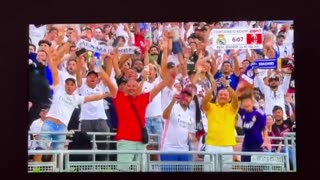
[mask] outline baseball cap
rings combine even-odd
[[[92,74],[95,74],[98,78],[98,73],[94,71],[90,71],[87,73],[87,77]]]
[[[39,47],[41,44],[47,44],[50,48],[51,46],[51,42],[47,40],[40,40],[38,43]]]
[[[193,94],[191,89],[189,88],[184,88],[181,92],[180,94],[185,94],[191,96],[193,95],[191,94]]]
[[[175,63],[172,62],[168,62],[167,65],[167,69],[175,68]]]

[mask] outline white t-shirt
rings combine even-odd
[[[294,30],[291,29],[286,32],[286,37],[284,41],[284,44],[287,45],[292,46],[292,44],[294,41]]]
[[[62,87],[56,86],[53,89],[54,91],[52,103],[48,113],[47,112],[47,117],[52,117],[58,119],[64,123],[67,126],[70,120],[72,114],[75,108],[78,108],[78,104],[79,105],[84,103],[84,96],[81,96],[77,94],[68,95],[65,90]]]
[[[153,99],[148,105],[146,111],[146,117],[152,117],[161,116],[163,112],[162,110],[161,103],[161,90]],[[143,93],[145,93],[149,92],[157,86],[161,81],[159,77],[158,76],[152,83],[148,82],[149,81],[144,82],[143,87]]]
[[[181,28],[180,29],[180,38],[184,39],[185,32],[186,34],[186,38],[187,38],[194,32],[192,27],[190,25],[190,27],[187,31],[186,33],[186,31],[183,27]]]
[[[286,119],[287,119],[287,117],[285,111],[285,101],[284,97],[288,90],[289,89],[290,79],[291,76],[285,75],[283,81],[283,83],[279,85],[278,90],[274,92],[275,91],[272,91],[270,87],[264,84],[262,79],[257,79],[258,86],[260,90],[264,95],[265,99],[265,113],[268,114],[273,114],[272,111],[274,106],[276,106],[276,105],[281,107],[284,113],[283,114],[283,118]]]
[[[46,33],[47,29],[46,25],[40,26],[42,27],[37,28],[32,24],[30,24],[29,27],[29,36],[32,42],[32,44],[34,44],[35,45],[37,50],[38,50],[39,46],[38,47],[38,42],[43,39],[44,39],[44,37]]]
[[[167,121],[165,126],[163,135],[162,140],[163,143],[162,150],[167,151],[188,151],[189,147],[188,145],[188,141],[189,133],[195,133],[195,123],[192,119],[188,112],[188,110],[184,111],[181,106],[180,104],[175,104],[172,109],[170,116],[170,119]]]
[[[82,104],[81,108],[80,117],[79,121],[84,120],[92,120],[103,119],[107,119],[106,113],[105,112],[104,101],[102,98],[101,100],[89,102],[84,104]],[[86,78],[83,78],[83,82],[81,87],[79,89],[79,93],[83,96],[90,96],[94,95],[103,94],[107,91],[108,91],[108,88],[103,85],[102,81],[94,88],[93,89],[89,87],[88,86],[86,82]]]
[[[174,95],[178,92],[175,87],[169,88],[167,86],[163,88],[161,92],[161,106],[163,111],[165,110],[172,100]]]
[[[279,57],[282,58],[284,58],[285,57],[293,54],[293,51],[292,46],[288,45],[279,45],[281,46],[277,45],[274,45],[274,49],[279,53]]]

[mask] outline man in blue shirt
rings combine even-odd
[[[268,134],[265,127],[266,127],[266,116],[264,112],[254,106],[253,96],[252,93],[245,92],[240,98],[241,102],[241,109],[240,107],[239,113],[241,116],[243,129],[245,134],[242,149],[243,152],[261,152],[263,151],[263,147],[269,148],[270,144],[268,140]],[[250,156],[242,156],[241,159],[242,162],[250,162]]]
[[[229,83],[230,87],[234,90],[236,90],[238,85],[239,80],[240,70],[239,62],[237,58],[237,52],[233,51],[232,50],[231,55],[230,55],[234,65],[234,69],[232,69],[232,64],[228,61],[224,61],[221,67],[221,71],[215,73],[214,78],[215,79],[219,82],[222,77],[224,76]],[[218,83],[218,90],[219,90],[224,87],[222,85]]]

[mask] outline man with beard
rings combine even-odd
[[[292,130],[294,124],[290,118],[284,121],[283,114],[285,114],[282,107],[278,106],[274,106],[273,111],[272,109],[274,120],[275,118],[275,122],[272,126],[272,132],[274,133],[275,137],[284,137],[284,133],[289,132],[293,132],[293,128]],[[276,151],[277,152],[286,152],[285,146],[282,145],[284,145],[284,141],[279,140],[275,140],[275,143],[279,145]],[[290,166],[292,169],[293,152],[292,146],[291,148],[289,145],[288,149]],[[288,144],[290,144],[293,142],[289,141],[288,140]]]
[[[151,64],[156,64],[158,59],[159,53],[158,47],[156,46],[151,46],[149,49],[149,60]]]
[[[216,91],[217,85],[216,81],[212,80],[212,87],[207,91],[202,103],[202,107],[206,112],[208,120],[208,129],[206,137],[206,151],[213,153],[233,153],[233,147],[236,143],[235,128],[236,122],[235,120],[238,112],[239,106],[237,94],[235,92],[230,86],[225,77],[220,80],[223,86],[223,89],[218,90],[216,94],[216,103],[211,103],[213,92]],[[232,161],[232,155],[228,156],[227,155],[223,157],[223,161],[227,163]],[[230,165],[224,164],[223,170],[230,170]],[[206,155],[205,159],[209,158]]]
[[[133,66],[133,70],[134,68],[137,74],[137,75],[139,79],[143,70],[144,65],[142,60],[141,59],[137,59],[136,61],[135,59]]]
[[[197,139],[195,138],[196,126],[195,122],[188,112],[188,107],[192,100],[192,91],[190,88],[186,88],[181,91],[180,95],[175,95],[172,100],[168,106],[163,112],[163,117],[166,121],[166,124],[163,136],[163,143],[161,149],[164,151],[181,151],[181,154],[166,154],[160,155],[161,161],[191,161],[189,154],[183,154],[183,152],[188,152],[189,149],[188,140],[191,140],[193,144],[193,147],[197,147]],[[162,171],[189,171],[189,169],[186,165],[178,167],[170,165],[162,167]]]
[[[285,74],[281,85],[279,76],[275,75],[271,76],[272,77],[267,77],[266,81],[269,83],[268,86],[264,84],[263,80],[259,77],[255,77],[257,78],[258,89],[259,88],[261,92],[265,95],[265,113],[268,114],[272,114],[272,110],[275,106],[279,106],[283,109],[285,109],[285,100],[284,98],[289,88],[290,81],[291,75],[289,70],[287,74],[286,72]],[[283,113],[283,118],[285,119],[287,118],[285,113]]]

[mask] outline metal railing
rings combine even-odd
[[[40,154],[52,154],[54,158],[53,162],[41,162],[40,164],[36,162],[29,162],[28,168],[28,172],[68,172],[77,171],[90,172],[92,171],[97,172],[98,167],[104,171],[102,172],[118,171],[117,167],[119,162],[109,161],[95,161],[95,154],[108,154],[139,153],[135,155],[141,156],[143,161],[134,163],[129,165],[125,163],[121,163],[124,165],[130,166],[129,171],[146,171],[150,172],[157,171],[175,171],[174,168],[167,168],[170,167],[176,167],[176,169],[180,167],[189,167],[186,169],[191,169],[198,172],[215,171],[224,171],[228,170],[235,171],[283,171],[283,167],[285,167],[285,171],[290,171],[289,162],[289,148],[292,148],[293,157],[292,161],[293,171],[297,171],[296,158],[296,152],[295,133],[286,133],[284,137],[271,137],[271,139],[284,140],[285,153],[262,152],[265,154],[241,152],[218,154],[211,154],[207,152],[200,151],[193,151],[183,152],[183,154],[191,154],[195,153],[209,157],[209,161],[198,162],[191,162],[194,164],[184,164],[187,162],[176,162],[150,161],[150,154],[158,154],[159,156],[162,154],[181,154],[181,152],[167,152],[151,150],[153,151],[125,151],[125,152],[117,150],[97,150],[94,145],[91,150],[62,150],[58,151],[42,150],[29,150],[29,155]],[[223,157],[230,155],[247,155],[247,154],[251,155],[251,159],[255,158],[253,162],[227,162],[223,164]],[[93,144],[100,143],[116,143],[117,141],[106,140],[104,141],[97,141],[96,136],[101,135],[112,136],[116,133],[109,133],[87,132],[88,135],[93,136],[91,141]],[[74,162],[70,161],[70,155],[92,155],[92,162],[87,162],[84,166],[83,162]],[[264,157],[268,157],[272,162],[279,162],[285,160],[284,165],[279,165],[279,163],[268,164],[268,159],[261,160]],[[43,133],[72,135],[75,133],[73,132],[57,133],[58,132],[43,132]],[[157,137],[156,139],[160,140],[160,136],[155,134],[150,134],[150,137]],[[261,161],[257,161],[258,158],[252,155],[254,154],[260,156]],[[155,144],[160,145],[160,142],[150,142],[150,144]],[[55,142],[70,142],[70,140],[66,140],[64,141],[52,141]],[[233,167],[231,168],[222,168],[225,166]],[[64,167],[70,167],[67,169],[60,169]],[[284,154],[286,158],[281,158]],[[36,142],[41,140],[32,140]],[[274,144],[273,146],[278,146],[278,144]],[[167,169],[162,167],[166,165]],[[180,168],[181,172],[185,170]],[[244,138],[240,136],[236,138]],[[292,144],[288,144],[290,140]],[[273,160],[278,159],[278,161]]]
[[[58,163],[51,163],[48,167],[48,162],[28,163],[28,172],[124,172],[122,171],[129,172],[222,172],[226,171],[233,172],[289,172],[286,168],[288,165],[286,160],[288,157],[286,153],[277,153],[277,154],[265,152],[249,152],[221,153],[199,152],[193,151],[181,152],[173,151],[175,152],[153,151],[125,151],[103,150],[31,150],[28,154],[52,154],[58,156]],[[104,154],[108,155],[113,154],[133,154],[139,157],[132,161],[125,162],[113,161],[70,161],[70,155],[84,155],[86,154]],[[189,161],[152,161],[150,157],[152,154],[165,155],[180,154],[193,156],[195,154],[205,155],[207,160],[203,161],[195,161],[190,159]],[[272,156],[276,160],[268,163],[256,161],[251,158],[251,162],[226,162],[223,160],[224,156],[231,156],[236,154],[241,155],[249,155],[253,157],[258,157],[262,158],[266,156]],[[38,171],[34,170],[38,169]]]

